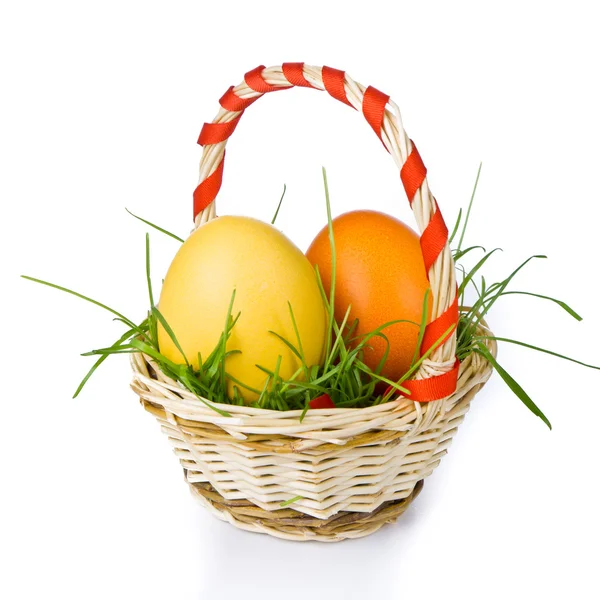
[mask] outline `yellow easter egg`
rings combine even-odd
[[[234,318],[240,313],[226,345],[227,351],[239,350],[225,359],[228,396],[233,397],[235,385],[246,403],[255,401],[266,384],[268,376],[258,365],[273,373],[280,360],[279,375],[284,380],[289,379],[302,365],[298,357],[275,333],[302,350],[307,366],[320,364],[323,359],[327,327],[326,309],[319,289],[315,271],[306,257],[291,241],[273,226],[249,217],[221,216],[200,226],[185,242],[177,253],[165,277],[158,307],[174,334],[188,362],[197,369],[199,365],[199,354],[204,362],[217,345],[226,325],[229,306],[235,289],[235,296],[231,314]],[[185,362],[180,351],[164,328],[158,324],[158,340],[160,352],[171,361],[180,364]],[[297,327],[297,336],[290,311],[290,304]]]

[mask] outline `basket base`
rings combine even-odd
[[[421,491],[423,484],[423,480],[418,481],[410,495],[403,499],[384,503],[372,513],[351,512],[343,511],[327,519],[318,519],[289,508],[275,511],[266,511],[245,500],[226,500],[208,483],[189,483],[192,495],[219,518],[243,530],[267,534],[279,538],[298,541],[310,541],[335,542],[347,539],[363,537],[375,532],[387,523],[392,523],[404,512]]]

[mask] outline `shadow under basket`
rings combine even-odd
[[[176,382],[168,377],[145,355],[133,354],[132,361],[134,375],[132,386],[145,409],[156,417],[179,459],[192,494],[219,518],[247,531],[259,532],[290,540],[338,541],[365,536],[400,517],[422,488],[424,478],[431,474],[445,453],[474,396],[490,376],[491,367],[479,354],[471,354],[461,364],[456,393],[444,400],[421,404],[403,398],[376,406],[359,409],[316,409],[308,411],[303,421],[299,421],[301,411],[274,411],[243,406],[219,404],[219,408],[228,412],[230,417],[221,416]]]

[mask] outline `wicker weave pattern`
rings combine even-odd
[[[343,512],[324,520],[308,517],[292,509],[284,509],[272,512],[261,509],[246,501],[226,501],[208,484],[194,484],[191,488],[195,497],[217,517],[247,531],[265,533],[284,539],[299,541],[309,541],[314,540],[332,542],[365,536],[376,531],[387,523],[391,523],[404,513],[412,501],[420,493],[423,483],[421,479],[408,497],[401,500],[387,502],[371,513]]]
[[[134,376],[132,386],[146,409],[156,417],[186,472],[192,491],[224,519],[243,528],[292,539],[320,539],[323,535],[330,541],[366,535],[384,524],[377,512],[382,505],[410,497],[416,485],[433,471],[446,451],[475,394],[491,374],[490,365],[477,355],[471,355],[462,363],[458,389],[455,394],[444,402],[445,412],[424,411],[421,404],[403,399],[364,409],[321,409],[308,412],[303,422],[299,422],[300,411],[272,411],[232,405],[220,405],[231,417],[220,416],[177,383],[167,377],[145,356],[137,354],[132,357]],[[343,529],[327,534],[301,525],[295,533],[290,523],[266,522],[264,518],[240,518],[226,503],[244,500],[267,512],[290,510],[319,519],[328,519],[340,513],[365,513],[367,517],[363,522],[352,522],[347,534]],[[222,500],[210,503],[199,484],[209,484]],[[288,508],[282,508],[280,503],[302,496]]]

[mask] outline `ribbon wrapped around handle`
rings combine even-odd
[[[230,87],[220,99],[220,109],[213,122],[204,124],[198,140],[203,149],[200,165],[200,179],[193,195],[193,214],[196,227],[216,216],[215,201],[222,183],[225,158],[225,146],[247,108],[265,94],[295,87],[306,87],[327,92],[333,98],[361,112],[395,162],[420,231],[420,242],[427,274],[431,286],[432,320],[427,326],[421,350],[423,354],[452,324],[455,328],[434,351],[412,381],[403,384],[410,392],[410,399],[420,402],[439,401],[455,392],[459,371],[458,361],[454,360],[456,347],[456,328],[458,321],[457,292],[454,265],[449,245],[448,230],[436,201],[429,189],[426,176],[427,170],[416,147],[404,131],[399,109],[389,96],[371,86],[366,87],[356,82],[343,71],[329,67],[316,67],[298,63],[285,63],[280,66],[266,68],[262,65],[246,73],[244,81],[235,87]]]

